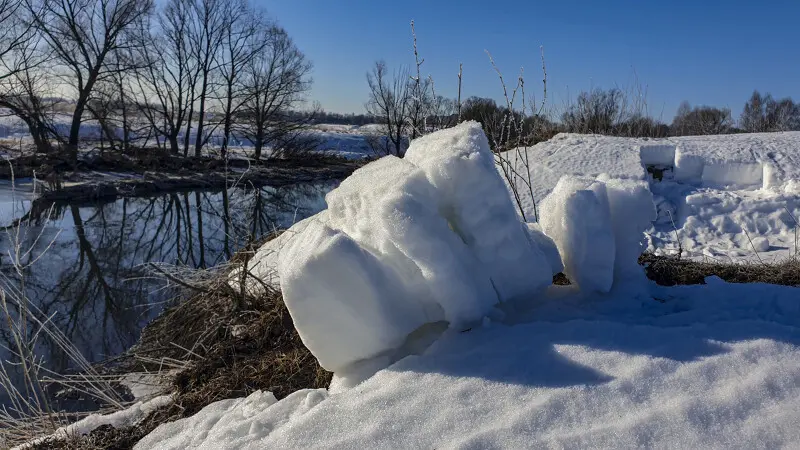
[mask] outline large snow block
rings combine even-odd
[[[584,291],[608,292],[613,285],[616,247],[605,184],[592,179],[566,176],[561,178],[549,196],[542,201],[540,211],[540,223],[543,232],[555,242],[563,262],[565,275]]]
[[[481,264],[480,273],[488,275],[501,301],[529,296],[551,283],[552,277],[545,254],[529,240],[525,226],[521,221],[507,191],[506,185],[496,169],[494,157],[480,123],[466,122],[452,128],[428,135],[413,141],[405,155],[405,160],[419,167],[436,190],[440,213]]]
[[[617,281],[628,280],[637,275],[644,276],[642,269],[637,260],[646,247],[644,234],[658,217],[652,194],[647,183],[639,180],[612,179],[606,176],[602,175],[598,178],[605,183],[616,247],[615,256],[615,277]]]
[[[499,301],[489,277],[478,260],[440,212],[442,194],[431,185],[422,171],[411,163],[395,157],[385,157],[358,170],[326,197],[329,207],[329,225],[347,234],[374,254],[382,264],[392,268],[398,273],[408,294],[434,308],[439,307],[443,310],[445,320],[456,325],[479,319]]]
[[[704,165],[704,160],[702,156],[690,154],[678,147],[675,152],[674,180],[687,183],[700,183],[702,180]]]
[[[738,187],[759,186],[763,185],[764,168],[760,162],[717,160],[705,161],[702,176],[702,182],[704,186],[721,187],[726,187],[733,186]]]
[[[284,300],[302,340],[327,371],[338,371],[357,361],[370,358],[401,345],[408,334],[431,319],[426,314],[426,308],[419,300],[409,296],[398,276],[344,233],[334,230],[320,221],[314,221],[306,225],[301,234],[290,241],[280,253],[279,270]]]

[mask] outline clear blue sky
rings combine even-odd
[[[514,81],[521,65],[526,71],[526,90],[535,87],[541,92],[540,45],[545,47],[550,103],[559,105],[569,96],[591,87],[628,87],[636,80],[647,89],[650,112],[670,122],[680,102],[730,107],[735,118],[754,89],[800,100],[800,0],[732,1],[710,0],[651,1],[647,0],[549,1],[438,1],[404,0],[400,1],[254,0],[282,24],[315,65],[312,99],[320,102],[325,110],[337,112],[361,112],[368,95],[365,75],[376,59],[384,59],[391,68],[414,64],[409,22],[416,22],[419,49],[425,60],[422,71],[433,76],[438,94],[456,97],[458,63],[464,63],[463,96],[476,95],[501,99],[502,91],[483,50],[490,50],[507,79]]]

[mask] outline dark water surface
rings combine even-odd
[[[324,195],[338,183],[328,182],[259,189],[236,188],[225,191],[201,191],[169,193],[149,198],[129,198],[96,205],[70,205],[54,207],[49,218],[46,211],[32,211],[30,187],[20,183],[13,191],[9,185],[0,185],[0,226],[7,227],[23,218],[18,229],[10,228],[0,233],[0,282],[5,290],[21,290],[32,304],[72,341],[88,361],[95,362],[120,354],[136,342],[142,328],[158,314],[175,293],[165,288],[166,282],[149,276],[143,265],[150,262],[160,262],[197,268],[208,268],[225,262],[249,239],[265,235],[276,228],[286,227],[325,208]],[[71,367],[70,358],[46,336],[40,336],[35,351],[44,360],[46,368],[62,373]],[[5,317],[0,326],[0,357],[5,365],[14,360],[8,349],[14,346]],[[10,263],[16,253],[24,266],[20,274]],[[0,391],[0,406],[7,400],[6,393]],[[35,333],[37,327],[32,325],[27,332]]]

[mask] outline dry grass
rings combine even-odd
[[[159,371],[169,367],[178,369],[168,389],[176,393],[173,405],[157,410],[133,428],[120,429],[104,426],[87,435],[64,441],[42,443],[37,449],[128,449],[160,424],[191,416],[207,405],[220,400],[247,396],[257,390],[270,391],[279,399],[301,389],[328,387],[332,375],[321,368],[316,359],[302,343],[280,292],[272,290],[261,296],[244,298],[227,284],[227,277],[218,277],[213,283],[205,285],[202,292],[196,292],[177,305],[167,310],[145,328],[138,344],[123,357],[115,359],[107,368],[116,372]],[[249,252],[246,248],[235,257],[241,263]]]
[[[174,404],[155,411],[134,428],[117,429],[107,426],[99,428],[90,434],[67,441],[43,443],[38,449],[128,449],[160,424],[193,415],[208,404],[221,400],[246,396],[257,390],[270,391],[279,399],[300,389],[328,387],[332,375],[323,370],[302,343],[279,292],[271,292],[259,298],[249,298],[241,302],[238,310],[234,308],[231,296],[237,294],[220,281],[220,285],[206,293],[199,293],[167,311],[146,328],[137,347],[131,350],[126,359],[115,362],[121,370],[157,370],[178,361],[184,361],[185,367],[175,376],[171,388],[176,392]]]
[[[800,259],[792,258],[772,263],[758,263],[750,262],[734,263],[702,262],[680,259],[673,257],[644,254],[638,260],[645,268],[648,278],[663,286],[705,284],[705,277],[716,276],[727,282],[734,283],[764,283],[788,286],[800,286]]]

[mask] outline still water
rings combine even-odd
[[[286,227],[325,208],[324,195],[336,186],[335,182],[258,189],[236,188],[223,191],[196,191],[168,193],[148,198],[125,198],[102,204],[61,205],[50,208],[33,208],[31,188],[20,182],[13,191],[9,185],[0,185],[0,236],[0,285],[5,289],[22,289],[28,300],[64,334],[90,362],[100,361],[119,354],[135,343],[142,328],[162,310],[176,292],[165,288],[166,283],[151,276],[144,265],[152,261],[199,268],[208,268],[225,262],[250,239],[258,238],[277,228]],[[35,350],[51,371],[62,372],[71,368],[70,359],[53,343],[41,336]],[[0,325],[0,357],[5,364],[13,359],[6,348],[14,347],[4,319]],[[21,274],[11,263],[9,252],[22,263]],[[0,392],[0,406],[4,400],[4,392]]]

